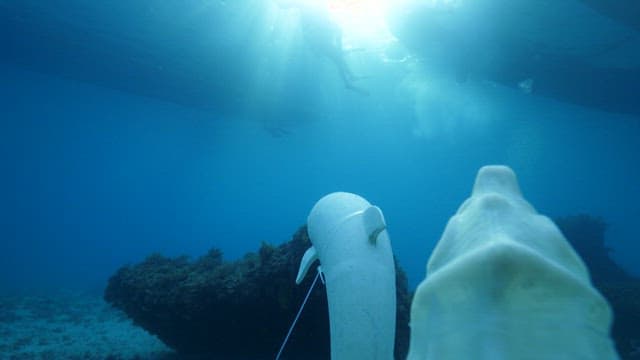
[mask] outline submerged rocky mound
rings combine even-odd
[[[610,255],[611,249],[607,247],[605,241],[606,224],[603,219],[584,214],[553,219],[565,236],[587,265],[594,285],[610,303],[614,314],[612,333],[618,351],[622,359],[640,359],[640,279],[632,276],[611,259]]]
[[[306,229],[302,226],[289,242],[276,247],[263,243],[258,253],[249,253],[238,261],[224,261],[221,251],[214,249],[204,256],[192,262],[188,257],[170,258],[155,254],[150,256],[140,264],[122,267],[109,280],[104,296],[105,300],[123,311],[137,324],[156,336],[180,354],[200,357],[234,359],[273,359],[313,280],[313,276],[307,276],[301,285],[296,285],[295,280],[300,260],[307,248],[311,246]],[[329,326],[325,288],[318,282],[283,353],[283,359],[329,359]],[[409,330],[408,326],[410,301],[406,276],[396,263],[398,313],[396,344],[396,359],[404,359],[408,348]]]
[[[238,261],[225,261],[220,251],[215,249],[194,261],[186,257],[170,258],[155,254],[136,265],[122,267],[110,279],[104,295],[105,300],[126,313],[135,323],[156,336],[181,355],[191,358],[252,359],[273,359],[314,277],[308,275],[301,285],[295,285],[294,281],[302,255],[310,245],[305,226],[294,234],[290,241],[278,246],[263,244],[257,253],[248,253]],[[640,359],[640,280],[629,274],[612,260],[605,242],[606,223],[601,219],[587,215],[579,215],[554,219],[560,229],[588,266],[594,284],[609,301],[614,312],[613,337],[622,359]],[[283,354],[283,359],[329,359],[329,330],[326,293],[324,288],[318,281]],[[397,302],[396,359],[404,359],[409,345],[409,322],[410,300],[406,276],[396,263],[397,275]]]

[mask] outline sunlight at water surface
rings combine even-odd
[[[385,44],[394,39],[387,26],[387,18],[392,0],[330,0],[328,3],[330,15],[333,19],[341,28],[343,32],[344,40],[347,46],[373,46]]]

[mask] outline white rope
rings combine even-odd
[[[319,277],[321,278],[324,284],[324,277],[319,266],[318,268],[318,272],[312,283],[296,316],[293,321],[285,338],[283,342],[275,359],[279,360],[282,353],[287,343],[294,328],[313,289]]]

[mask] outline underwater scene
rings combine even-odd
[[[284,360],[640,359],[640,2],[633,0],[59,0],[0,0],[0,152],[4,172],[0,180],[0,359],[44,359],[167,360],[171,359]]]

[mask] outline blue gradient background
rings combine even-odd
[[[102,291],[109,275],[122,265],[139,261],[151,253],[201,255],[213,246],[222,249],[227,259],[234,259],[266,242],[278,244],[287,240],[305,222],[307,213],[318,199],[331,191],[355,191],[383,209],[394,250],[413,287],[424,277],[426,262],[448,219],[470,193],[476,171],[485,164],[507,164],[517,172],[525,197],[544,215],[559,216],[586,213],[604,218],[609,225],[606,242],[614,249],[613,257],[634,273],[640,273],[637,217],[640,213],[640,120],[637,116],[609,113],[534,96],[500,86],[482,87],[477,91],[460,93],[455,84],[442,88],[443,108],[460,108],[470,96],[475,105],[463,121],[436,106],[425,110],[426,116],[447,124],[450,117],[459,119],[422,137],[415,134],[415,102],[385,80],[401,76],[372,66],[371,97],[362,97],[335,86],[340,92],[313,103],[308,92],[298,90],[313,79],[319,87],[339,82],[329,65],[327,78],[315,78],[291,65],[287,76],[289,88],[277,104],[308,104],[308,112],[284,111],[275,125],[286,133],[278,137],[265,130],[264,111],[255,109],[245,114],[226,114],[129,93],[22,66],[13,60],[0,61],[0,153],[3,171],[0,180],[0,292],[78,288]]]

